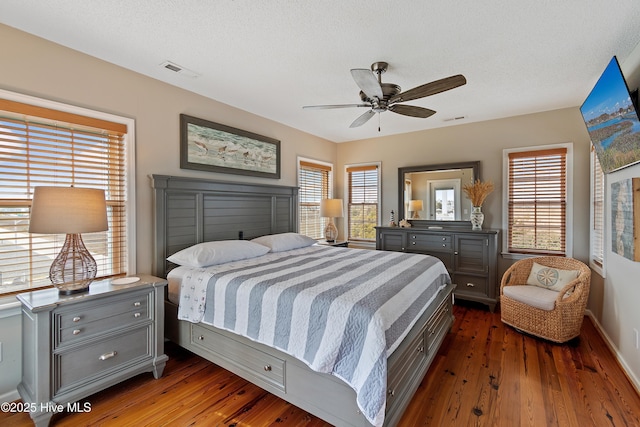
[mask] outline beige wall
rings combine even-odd
[[[574,150],[574,216],[574,233],[573,244],[575,257],[584,261],[588,261],[589,225],[589,138],[578,108],[565,109],[450,127],[367,140],[362,140],[338,144],[337,170],[342,171],[344,164],[374,161],[382,161],[382,221],[386,223],[392,209],[397,211],[398,185],[397,171],[398,167],[480,160],[481,179],[494,181],[496,189],[487,199],[483,207],[485,218],[484,227],[502,229],[502,149],[572,142]],[[337,174],[338,191],[343,191],[344,175]]]
[[[138,273],[149,273],[151,269],[152,227],[152,194],[148,176],[152,174],[191,176],[231,181],[266,182],[261,178],[185,170],[179,168],[179,114],[183,113],[231,126],[280,140],[282,156],[281,179],[267,181],[274,184],[296,186],[297,182],[297,155],[334,163],[336,154],[336,144],[266,119],[158,81],[0,24],[0,48],[2,65],[0,69],[0,88],[136,119],[136,220],[137,266]]]
[[[266,182],[259,178],[181,170],[179,166],[179,114],[184,113],[282,140],[282,179],[267,182],[284,185],[296,185],[296,156],[336,163],[336,197],[342,197],[344,189],[344,164],[382,161],[382,221],[386,222],[392,209],[397,209],[397,167],[480,160],[483,179],[493,180],[497,189],[484,203],[485,227],[502,228],[502,149],[570,142],[574,145],[574,230],[573,244],[575,257],[584,261],[589,257],[589,139],[577,107],[477,123],[463,124],[439,129],[381,138],[336,144],[149,78],[0,24],[0,51],[3,57],[0,72],[0,88],[133,118],[136,122],[137,261],[139,273],[150,272],[152,239],[150,174],[182,175],[233,181]],[[595,281],[589,307],[632,377],[640,377],[640,354],[632,341],[632,327],[640,329],[640,312],[637,308],[640,294],[637,278],[640,274],[640,265],[612,254],[607,243],[607,278]],[[608,176],[607,183],[633,175],[640,176],[640,165]],[[509,261],[501,261],[501,270]],[[637,48],[635,58],[640,56]]]

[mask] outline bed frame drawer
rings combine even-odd
[[[245,371],[258,382],[269,387],[274,387],[279,390],[285,391],[285,361],[234,340],[228,340],[221,339],[220,334],[200,324],[191,324],[191,343],[196,346],[205,348],[207,350],[216,354],[227,362],[232,364]]]
[[[442,302],[428,322],[424,337],[424,340],[428,354],[432,349],[435,351],[434,345],[440,341],[440,335],[447,332],[451,324],[452,314],[452,305],[450,300],[446,300]]]

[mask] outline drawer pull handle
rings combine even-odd
[[[136,302],[132,305],[134,305],[134,307],[138,307],[142,304],[140,302]]]
[[[443,237],[442,240],[445,241],[446,239],[446,237]]]
[[[458,254],[457,250],[455,253],[454,251],[454,255],[458,255]]]
[[[73,318],[72,321],[75,322],[79,322],[81,319],[81,317],[77,316]]]
[[[415,240],[413,243],[412,241],[412,245],[416,245],[416,244]]]
[[[475,287],[475,284],[471,283],[467,283],[466,286],[469,287]]]
[[[197,338],[198,340],[203,341],[204,341],[204,337],[203,335],[199,335]]]
[[[442,247],[446,247],[446,244],[444,243],[443,242]]]
[[[115,351],[111,351],[111,352],[103,354],[98,359],[102,361],[112,358],[117,355],[117,352]]]
[[[272,369],[271,365],[265,365],[264,368],[264,370],[268,372],[272,371]]]
[[[76,335],[80,334],[81,330],[80,329],[77,329],[73,330],[72,334],[75,335]]]
[[[423,353],[424,351],[424,346],[421,346],[417,348],[417,350],[419,353]]]
[[[388,395],[390,396],[394,396],[395,394],[395,390],[393,389],[389,389],[388,391]]]
[[[134,312],[134,317],[137,318],[139,318],[141,315],[141,313],[137,312],[135,314]]]

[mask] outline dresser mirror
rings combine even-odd
[[[470,226],[471,203],[462,190],[463,185],[480,178],[480,161],[466,162],[403,167],[398,169],[398,197],[399,201],[396,216],[397,220],[408,219],[415,226],[462,227]]]

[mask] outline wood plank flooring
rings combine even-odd
[[[561,426],[610,426],[623,427],[640,426],[640,398],[589,319],[584,320],[581,338],[564,345],[549,343],[519,333],[501,323],[499,313],[490,313],[484,308],[459,301],[454,308],[455,323],[402,419],[401,426]],[[150,373],[138,376],[85,399],[91,406],[91,411],[84,413],[62,413],[54,416],[52,426],[221,426],[229,427],[252,426],[328,426],[328,424],[199,357],[168,342],[166,352],[170,358],[162,378],[156,381]],[[32,426],[28,414],[0,414],[0,426]]]

